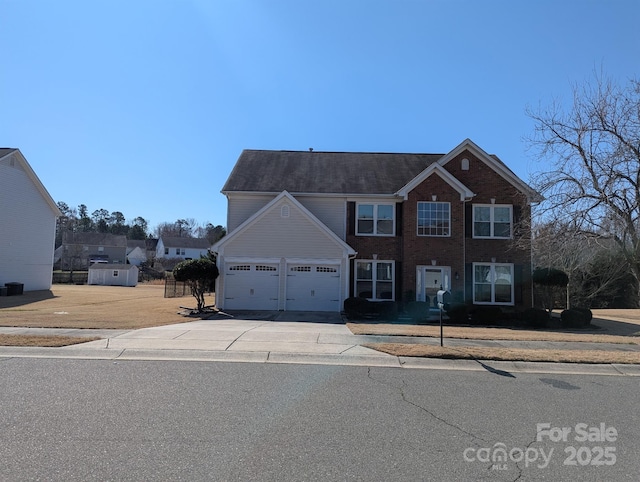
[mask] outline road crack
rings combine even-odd
[[[405,391],[407,384],[404,379],[401,380],[402,384],[400,387],[393,386],[392,384],[381,381],[373,377],[371,373],[371,367],[368,367],[367,375],[369,379],[377,383],[394,389],[398,391],[403,402],[427,414],[431,417],[465,435],[471,437],[474,444],[479,445],[478,441],[485,443],[491,443],[489,441],[438,415],[432,411],[425,407],[410,400]]]

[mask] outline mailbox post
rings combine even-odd
[[[451,295],[450,291],[441,289],[437,293],[437,305],[439,309],[440,315],[440,346],[443,346],[443,311],[448,309],[451,299]]]

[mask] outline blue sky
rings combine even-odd
[[[523,140],[534,128],[524,109],[553,101],[570,102],[572,84],[588,81],[598,69],[620,83],[638,75],[640,56],[640,3],[636,0],[321,0],[39,0],[0,0],[0,98],[3,114],[0,118],[0,147],[19,147],[56,201],[125,213],[128,220],[142,215],[151,225],[192,217],[201,223],[226,224],[226,200],[220,191],[242,149],[357,151],[447,153],[467,137],[504,161],[524,180],[545,166],[534,160]]]

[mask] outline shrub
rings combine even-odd
[[[526,325],[535,328],[543,328],[547,327],[550,319],[550,317],[547,311],[542,309],[534,308],[527,308],[522,314],[522,318]]]
[[[407,314],[414,322],[423,321],[429,318],[429,303],[422,301],[411,301],[406,304],[405,310]]]
[[[580,309],[566,309],[561,314],[562,326],[569,328],[583,328],[589,325],[592,317],[590,310]]]
[[[469,319],[469,309],[468,305],[464,304],[451,304],[446,312],[449,319],[450,323],[457,324],[463,324],[468,323]]]
[[[502,309],[496,306],[477,306],[471,314],[471,320],[476,323],[481,325],[498,324],[502,320],[503,316]]]
[[[176,281],[182,281],[187,283],[190,289],[192,294],[197,300],[197,308],[198,312],[202,312],[205,307],[204,293],[209,290],[212,284],[219,275],[219,271],[215,263],[207,259],[194,259],[181,262],[174,267],[173,274]]]
[[[344,300],[344,310],[346,314],[349,319],[355,319],[363,317],[366,314],[370,312],[369,306],[370,302],[363,298],[355,297],[351,297]]]
[[[588,325],[591,321],[593,317],[591,310],[587,308],[573,308],[573,310],[583,313],[584,316],[587,321],[587,323]]]
[[[379,319],[391,321],[396,320],[398,316],[398,309],[396,301],[382,301],[380,302],[370,302],[373,308],[373,312],[378,315]]]
[[[532,274],[532,281],[536,284],[544,286],[553,286],[566,287],[569,281],[568,276],[566,273],[558,269],[552,268],[536,268]]]

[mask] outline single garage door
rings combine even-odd
[[[225,303],[225,309],[232,310],[278,310],[279,269],[278,264],[227,264],[225,272],[225,285],[224,289]]]
[[[286,310],[291,311],[340,311],[340,267],[336,265],[288,265],[287,269],[286,304]]]

